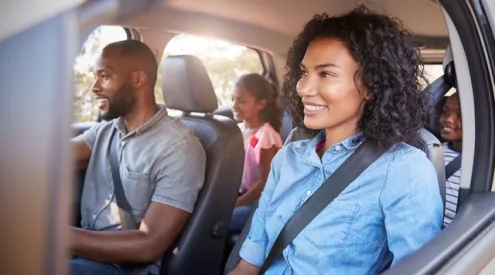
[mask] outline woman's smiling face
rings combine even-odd
[[[343,129],[355,131],[360,117],[365,98],[365,87],[360,82],[356,76],[359,66],[352,56],[344,43],[335,39],[323,38],[312,41],[309,45],[301,64],[302,75],[297,84],[297,93],[301,98],[304,105],[304,123],[306,127],[314,130],[323,129]]]

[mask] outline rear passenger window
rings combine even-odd
[[[98,114],[98,110],[95,98],[90,90],[94,80],[93,73],[93,68],[95,60],[105,46],[111,43],[128,39],[128,35],[124,28],[117,26],[101,26],[94,30],[83,45],[79,54],[76,58],[74,64],[75,93],[74,102],[74,121],[77,122],[96,121]]]
[[[205,66],[212,83],[218,99],[219,106],[227,104],[231,102],[231,98],[230,91],[236,80],[244,74],[251,73],[258,73],[262,74],[264,70],[259,53],[255,50],[248,47],[217,39],[185,34],[180,34],[170,40],[165,49],[161,60],[161,64],[168,56],[175,55],[184,55],[184,54],[197,56],[201,60]],[[155,95],[158,103],[164,103],[161,87],[161,74],[159,71],[158,80],[155,89]]]
[[[443,64],[425,64],[424,67],[425,72],[425,76],[429,83],[431,83],[435,81],[437,79],[444,74]]]
[[[441,76],[443,76],[444,72],[444,69],[442,64],[425,64],[424,67],[425,76],[430,85],[432,83],[436,80]],[[453,88],[446,93],[446,96],[450,96],[457,91]],[[425,82],[424,88],[427,86]]]

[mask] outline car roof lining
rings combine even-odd
[[[343,0],[314,0],[310,1],[288,0],[272,0],[268,1],[256,0],[211,0],[207,1],[197,0],[163,0],[155,8],[131,18],[127,18],[118,24],[131,28],[160,30],[169,32],[186,33],[215,37],[253,47],[275,54],[284,54],[304,25],[314,14],[326,12],[330,15],[346,13],[358,4],[364,4],[374,10],[386,13],[399,18],[406,28],[422,39],[429,38],[430,43],[447,39],[448,32],[439,5],[430,0],[401,1],[391,0],[357,0],[353,1]]]

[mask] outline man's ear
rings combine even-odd
[[[140,88],[145,85],[148,79],[147,75],[144,71],[140,70],[136,70],[131,73],[131,86],[134,88]]]

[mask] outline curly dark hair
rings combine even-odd
[[[419,131],[426,123],[430,110],[427,94],[422,92],[422,81],[425,81],[423,64],[419,52],[411,43],[411,35],[408,31],[403,29],[402,24],[397,18],[392,18],[386,15],[375,13],[363,6],[359,6],[350,12],[340,16],[330,17],[326,14],[317,14],[309,21],[293,43],[289,51],[286,65],[287,71],[283,88],[286,98],[287,108],[293,117],[294,126],[304,129],[310,134],[314,136],[318,131],[306,128],[303,123],[304,117],[303,105],[301,99],[297,94],[296,87],[301,75],[300,64],[311,41],[323,38],[337,39],[346,45],[359,67],[354,79],[360,79],[368,91],[369,98],[364,105],[362,116],[358,123],[358,128],[366,137],[376,140],[381,146],[390,146],[398,142],[405,142],[411,144],[417,144]]]

